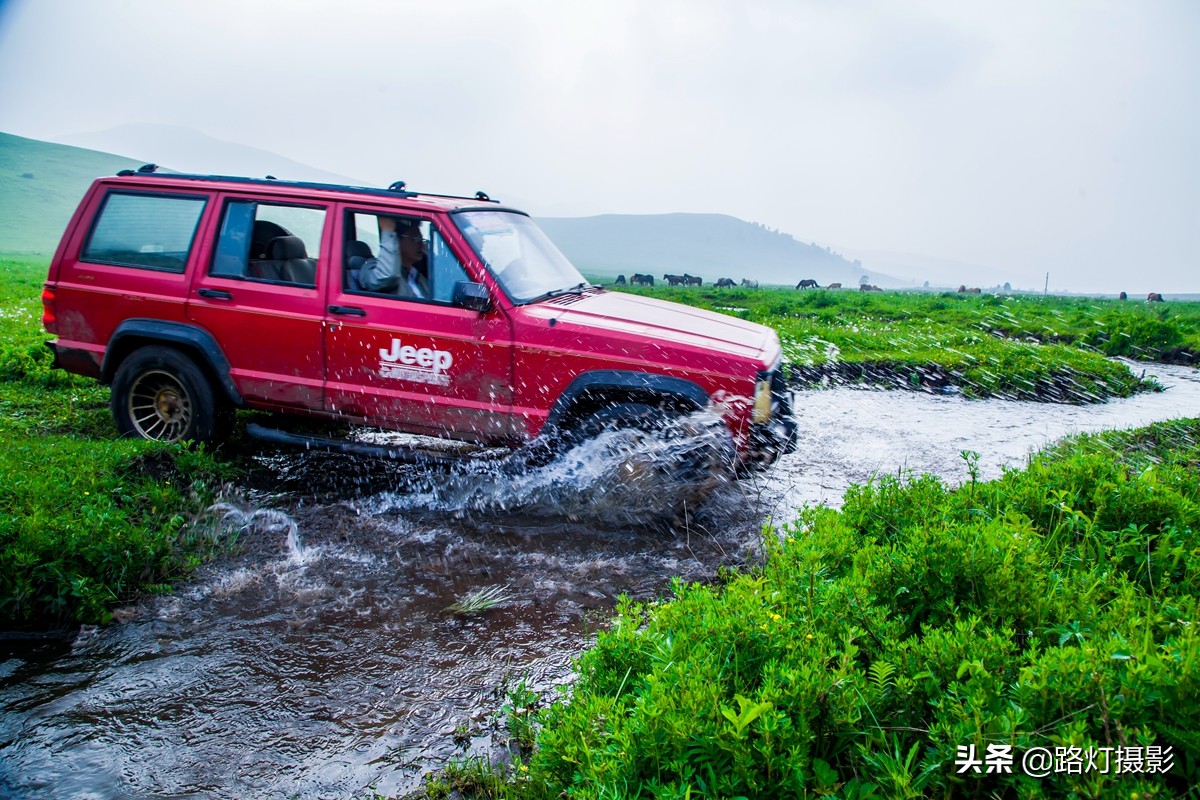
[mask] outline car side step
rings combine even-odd
[[[447,453],[436,453],[409,447],[380,445],[335,438],[298,434],[263,426],[256,423],[249,423],[246,427],[247,434],[254,438],[272,443],[374,458],[387,459],[420,466],[461,463],[461,456]]]

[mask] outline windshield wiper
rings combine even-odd
[[[531,304],[541,302],[551,298],[569,294],[574,295],[582,295],[586,289],[595,288],[592,284],[585,281],[568,288],[550,290],[525,302]]]

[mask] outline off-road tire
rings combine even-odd
[[[719,419],[714,424],[720,430],[712,430],[702,439],[695,438],[699,431],[695,428],[676,427],[682,412],[635,402],[628,402],[611,405],[596,411],[586,418],[571,432],[575,442],[594,437],[608,430],[633,429],[679,443],[670,470],[675,480],[682,485],[691,484],[696,485],[709,483],[713,479],[729,475],[736,459],[731,434]]]
[[[670,411],[642,403],[626,402],[606,406],[594,412],[582,420],[571,432],[571,437],[577,442],[592,438],[607,430],[626,429],[634,429],[649,432],[661,430],[669,423],[673,415]]]
[[[190,441],[211,443],[217,439],[221,427],[219,422],[228,415],[215,394],[211,383],[194,361],[174,348],[152,344],[134,351],[120,365],[113,380],[111,392],[111,409],[117,429],[123,436],[168,442]]]

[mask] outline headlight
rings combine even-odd
[[[757,381],[751,420],[756,424],[766,424],[771,420],[772,404],[771,381],[767,379]]]

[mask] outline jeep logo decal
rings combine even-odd
[[[410,345],[403,345],[400,339],[394,337],[391,342],[391,350],[379,348],[381,377],[398,379],[441,386],[449,386],[449,375],[445,373],[453,363],[452,355],[447,351],[428,348],[416,348]]]

